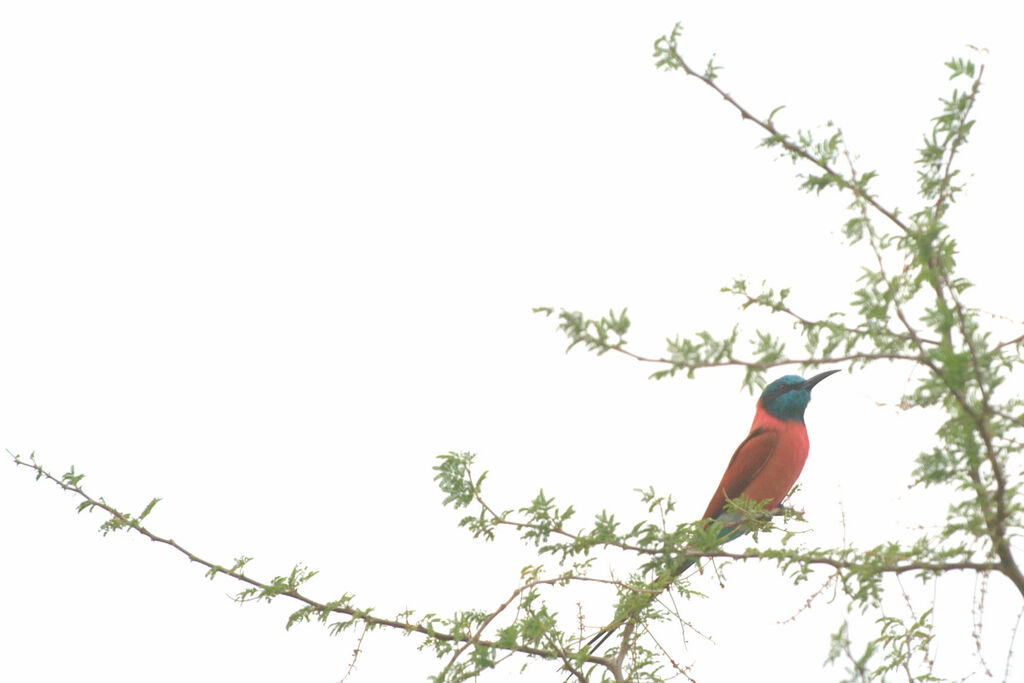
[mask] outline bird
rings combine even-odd
[[[820,381],[841,370],[833,369],[806,379],[796,375],[785,375],[768,384],[759,397],[750,431],[735,451],[705,510],[702,520],[716,521],[722,525],[717,540],[722,544],[747,533],[740,523],[744,516],[741,512],[727,507],[727,502],[741,498],[764,503],[764,511],[776,510],[796,483],[809,454],[809,440],[803,415],[811,397],[811,391]],[[594,652],[618,628],[641,610],[636,609],[617,619],[593,636],[587,645],[587,652]],[[696,562],[696,558],[688,558],[672,569],[667,578],[673,580]]]

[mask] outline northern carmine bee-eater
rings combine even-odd
[[[713,494],[702,519],[719,521],[723,526],[718,538],[723,542],[733,540],[744,533],[740,525],[743,515],[737,511],[726,509],[726,501],[743,498],[764,503],[765,511],[776,509],[794,486],[806,461],[809,450],[809,441],[804,420],[804,412],[810,400],[812,390],[820,381],[840,370],[830,370],[807,379],[794,375],[786,375],[768,384],[759,398],[750,432],[734,453],[717,488]],[[592,653],[620,626],[638,611],[621,617],[594,636],[588,644],[587,650]],[[685,559],[668,575],[673,579],[694,564],[695,559]]]

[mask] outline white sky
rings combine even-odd
[[[813,317],[846,305],[863,252],[840,246],[844,200],[799,194],[792,166],[755,147],[759,134],[698,82],[654,70],[650,45],[679,19],[685,25],[684,54],[700,65],[715,51],[724,87],[758,114],[787,103],[777,122],[789,130],[838,121],[888,204],[915,209],[913,160],[922,134],[949,88],[942,62],[971,44],[991,49],[972,143],[963,156],[972,184],[955,211],[964,275],[979,282],[972,301],[1020,321],[1020,85],[1024,61],[1014,3],[870,2],[826,8],[820,3],[520,2],[262,3],[39,2],[0,6],[0,323],[3,327],[0,446],[38,457],[57,474],[75,464],[88,490],[134,512],[161,495],[151,526],[214,562],[252,554],[251,574],[267,579],[301,561],[322,572],[307,592],[326,601],[349,591],[382,614],[494,607],[505,599],[530,556],[511,535],[489,545],[469,539],[431,480],[436,453],[474,450],[496,507],[519,507],[540,489],[580,509],[580,525],[603,507],[630,521],[643,513],[633,488],[653,485],[680,500],[680,520],[699,516],[754,411],[733,370],[656,383],[629,359],[563,353],[564,341],[531,306],[561,306],[593,313],[630,306],[633,350],[659,355],[667,335],[729,330],[741,314],[718,289],[737,275],[794,288],[794,304]],[[354,637],[329,638],[320,626],[282,629],[292,605],[237,607],[224,596],[236,587],[135,536],[99,536],[100,515],[76,515],[72,498],[5,464],[0,470],[3,679],[15,681],[337,681],[347,669]],[[808,512],[811,545],[839,542],[842,500],[849,539],[865,545],[942,518],[943,492],[906,492],[907,474],[937,423],[935,415],[898,413],[892,406],[909,381],[906,368],[881,366],[827,380],[807,414],[813,449],[796,502]],[[768,567],[733,567],[725,590],[703,577],[710,598],[685,607],[689,618],[715,640],[675,646],[698,680],[833,680],[841,672],[820,667],[843,610],[825,607],[782,627],[817,584],[793,590]],[[981,669],[970,656],[970,580],[940,584],[938,672],[961,677]],[[354,681],[423,680],[439,667],[408,638],[377,632],[367,637]],[[1005,637],[1021,603],[996,580],[989,594],[989,665],[1002,677]],[[535,663],[522,680],[562,680],[549,666]],[[594,624],[609,600],[590,595]],[[521,678],[514,664],[490,679]]]

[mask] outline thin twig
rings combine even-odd
[[[367,632],[369,629],[369,624],[364,623],[362,631],[359,636],[355,647],[353,651],[352,657],[345,675],[340,679],[338,683],[344,683],[353,672],[360,653],[362,652],[362,644]]]

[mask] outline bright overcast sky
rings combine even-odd
[[[760,134],[699,82],[654,69],[650,46],[677,21],[684,23],[683,53],[701,66],[715,52],[723,88],[760,115],[786,103],[776,122],[791,131],[837,121],[888,204],[914,211],[915,149],[950,88],[942,62],[971,44],[990,49],[972,142],[963,157],[971,185],[950,217],[961,243],[963,275],[979,283],[971,301],[1016,320],[1024,319],[1020,294],[1023,51],[1014,3],[866,2],[826,9],[823,3],[391,2],[10,2],[0,7],[0,318],[3,340],[0,446],[37,457],[59,474],[74,463],[91,493],[137,513],[153,495],[163,497],[150,526],[214,562],[251,554],[251,574],[269,579],[300,561],[322,571],[307,592],[325,601],[349,592],[382,614],[494,607],[506,598],[531,555],[511,535],[488,545],[468,537],[432,482],[434,455],[451,450],[475,451],[497,508],[519,507],[540,489],[580,511],[580,525],[604,507],[630,521],[643,513],[633,489],[652,485],[680,500],[680,521],[700,515],[731,453],[748,429],[754,402],[731,369],[655,383],[629,358],[565,353],[553,320],[530,314],[533,306],[562,306],[595,314],[629,305],[634,351],[660,355],[666,337],[707,329],[726,334],[741,315],[720,290],[735,274],[794,288],[793,302],[813,318],[847,305],[863,252],[840,244],[845,201],[800,194],[791,165],[756,147]],[[3,674],[7,681],[170,682],[205,680],[336,682],[346,672],[355,640],[312,625],[283,630],[291,605],[237,607],[224,595],[239,588],[134,535],[99,536],[100,515],[75,515],[73,499],[8,464],[0,467]],[[928,445],[937,417],[894,409],[909,377],[906,368],[881,366],[823,382],[807,415],[813,448],[794,504],[807,510],[811,544],[839,543],[845,509],[847,539],[866,545],[942,519],[943,493],[905,490],[915,454]],[[819,583],[792,590],[770,567],[733,567],[725,591],[707,574],[697,579],[710,596],[684,611],[713,641],[676,642],[675,650],[699,680],[815,681],[839,679],[841,670],[820,671],[843,609],[824,606],[782,626]],[[438,667],[413,638],[373,632],[351,681],[423,680]],[[971,656],[969,579],[941,584],[939,673],[960,677],[981,669]],[[992,670],[1002,676],[1005,635],[1021,603],[994,579],[989,604]],[[610,597],[589,596],[592,624],[607,620]],[[537,662],[522,680],[562,680],[552,667]],[[520,678],[514,663],[490,680]]]

